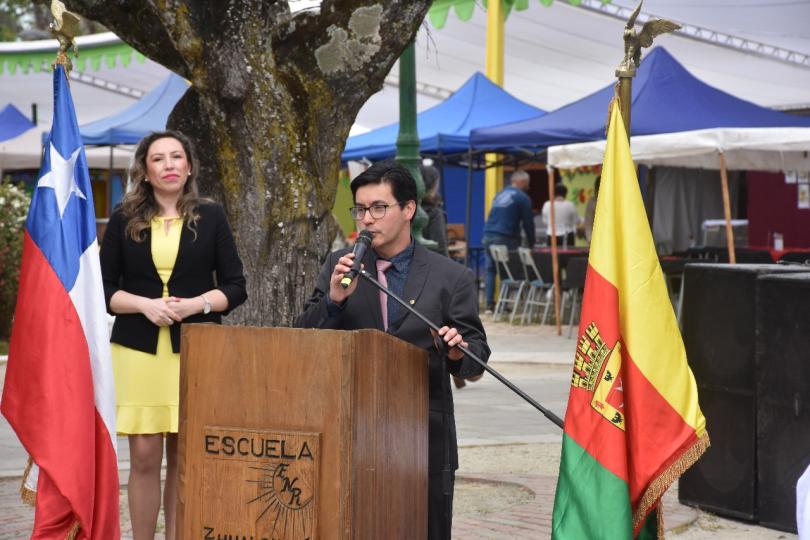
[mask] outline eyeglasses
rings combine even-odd
[[[398,202],[393,204],[375,204],[369,207],[358,206],[350,207],[349,210],[353,219],[359,221],[364,218],[366,211],[370,212],[372,219],[382,219],[386,214],[387,208],[394,206],[402,206],[403,203]]]

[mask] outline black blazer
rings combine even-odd
[[[472,272],[462,265],[416,244],[402,297],[436,324],[457,327],[473,352],[486,361],[490,353],[485,333],[478,314],[477,290]],[[429,473],[437,473],[448,466],[453,469],[458,467],[456,438],[452,392],[450,388],[450,373],[467,379],[483,373],[483,368],[465,356],[457,362],[449,361],[444,354],[436,349],[429,328],[415,316],[405,312],[400,321],[389,322],[389,334],[429,351]],[[344,303],[341,312],[331,318],[327,309],[330,277],[337,260],[349,250],[339,250],[329,255],[317,279],[315,291],[306,303],[304,312],[296,320],[296,327],[351,330],[366,329],[384,330],[378,290],[360,277],[356,290]],[[376,253],[369,249],[362,261],[366,268],[376,269]]]
[[[177,257],[168,284],[169,295],[184,298],[192,298],[216,287],[228,298],[228,310],[223,313],[198,314],[187,317],[184,322],[221,322],[221,316],[244,302],[247,297],[243,267],[223,209],[220,204],[204,202],[198,206],[199,217],[196,224],[196,235],[184,224],[182,229]],[[111,341],[136,350],[154,354],[157,349],[159,328],[141,314],[115,314],[110,309],[110,298],[119,290],[150,298],[160,298],[163,293],[163,284],[154,264],[151,253],[151,230],[146,228],[144,241],[135,242],[126,233],[126,220],[118,207],[110,219],[103,238],[100,253],[101,270],[108,313],[116,315]],[[179,352],[181,324],[172,324],[170,330],[173,352]]]

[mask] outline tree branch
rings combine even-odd
[[[114,0],[64,0],[68,9],[102,24],[111,29],[124,41],[146,56],[173,71],[185,77],[189,77],[188,66],[174,44],[166,18],[168,13],[161,10],[150,1]],[[145,32],[145,27],[151,31]]]

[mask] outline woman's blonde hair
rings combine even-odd
[[[146,161],[149,148],[155,141],[165,138],[172,138],[180,142],[185,152],[190,171],[177,206],[178,212],[196,238],[196,223],[199,218],[198,207],[200,200],[197,189],[196,178],[198,166],[192,143],[183,133],[167,130],[149,134],[140,141],[135,151],[134,160],[129,172],[131,188],[122,199],[122,213],[127,222],[126,234],[136,242],[141,242],[145,239],[144,231],[150,229],[153,218],[158,215],[159,208],[154,196],[153,187],[147,180],[147,166]]]

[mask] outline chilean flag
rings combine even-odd
[[[19,288],[1,409],[39,469],[33,538],[63,540],[77,530],[76,539],[119,539],[119,490],[115,430],[115,396],[91,184],[67,78],[61,64],[54,71],[54,117],[39,179],[27,217]]]

